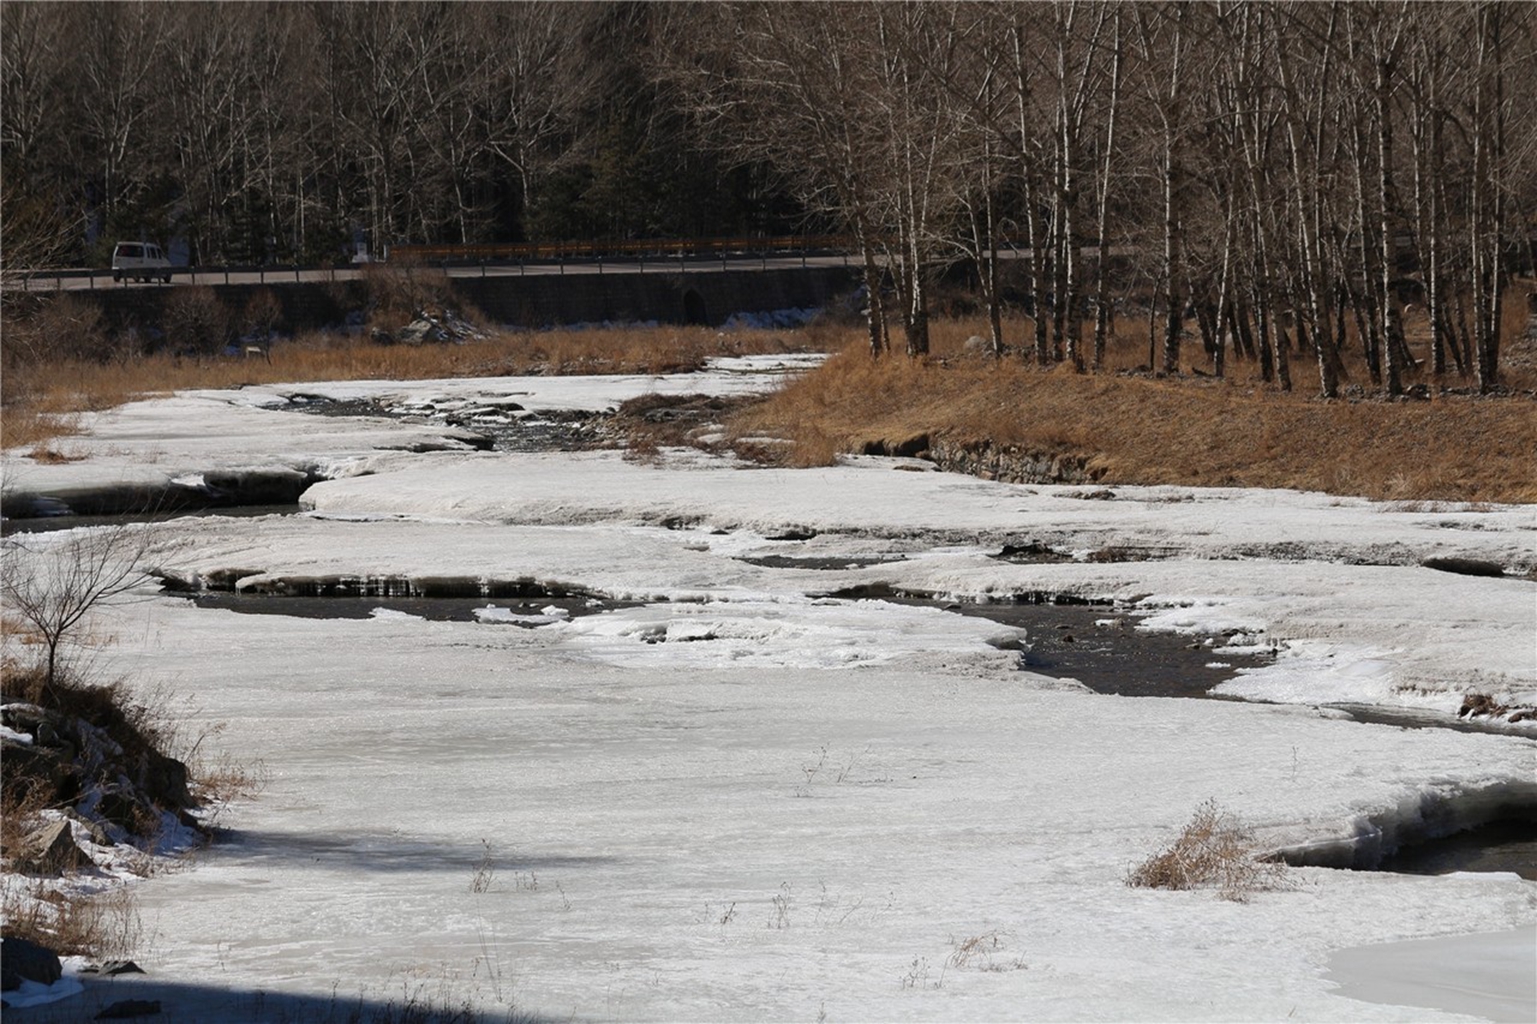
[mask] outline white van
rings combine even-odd
[[[149,243],[119,242],[115,245],[112,255],[111,267],[114,281],[120,281],[126,278],[136,278],[143,281],[159,278],[168,284],[171,280],[171,264],[159,246]]]

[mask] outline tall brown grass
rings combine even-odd
[[[1467,382],[1450,379],[1428,389],[1429,399],[1386,401],[1363,390],[1358,398],[1321,401],[1312,364],[1294,356],[1294,390],[1286,394],[1260,381],[1255,364],[1230,361],[1226,378],[1109,373],[1079,375],[1066,366],[1039,368],[1014,355],[1000,362],[962,351],[966,337],[987,332],[980,320],[935,324],[931,359],[871,358],[854,330],[844,350],[763,403],[739,414],[731,424],[738,437],[781,437],[794,444],[760,449],[788,465],[827,464],[839,452],[857,452],[874,443],[890,446],[923,433],[961,444],[985,441],[1039,455],[1069,454],[1085,458],[1102,483],[1280,487],[1398,500],[1537,502],[1537,406],[1529,392],[1537,383],[1532,363],[1524,360],[1526,316],[1510,316],[1504,352],[1511,357],[1503,379],[1514,394],[1486,399],[1468,393]],[[1146,362],[1146,334],[1128,322],[1107,350],[1107,364],[1114,371]],[[1005,324],[1006,339],[1021,344],[1034,335],[1027,317]],[[1355,383],[1368,380],[1359,354],[1350,354],[1346,367]],[[1185,351],[1204,358],[1198,340]]]

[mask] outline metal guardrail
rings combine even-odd
[[[803,261],[814,255],[846,255],[853,240],[830,235],[686,240],[629,240],[540,243],[444,245],[405,244],[389,247],[386,260],[328,265],[265,264],[198,266],[174,266],[168,269],[173,281],[232,284],[231,275],[255,276],[257,284],[300,282],[307,276],[343,280],[368,272],[368,267],[431,266],[446,270],[497,267],[559,266],[563,272],[567,260],[593,265],[602,274],[605,258],[643,273],[649,268],[661,271],[686,267],[686,261],[703,257],[720,258],[723,268],[734,261],[762,260],[765,267],[770,257],[800,256]],[[35,269],[5,277],[5,286],[30,291],[64,290],[67,281],[83,281],[91,289],[116,283],[110,268]]]
[[[481,261],[556,260],[570,258],[637,257],[667,257],[733,254],[755,256],[767,253],[793,253],[848,250],[853,240],[843,236],[806,236],[743,237],[683,240],[610,240],[549,243],[434,245],[403,244],[387,247],[385,263],[398,262],[403,259],[432,263],[461,261],[471,264]]]
[[[256,274],[260,283],[277,283],[301,280],[304,273],[315,273],[337,268],[296,265],[223,265],[219,266],[173,266],[157,273],[168,273],[174,283],[176,279],[223,278],[223,283],[230,284],[230,274]],[[85,281],[90,288],[95,288],[99,279],[103,286],[118,283],[111,268],[62,268],[32,270],[6,277],[5,286],[9,288],[19,284],[23,291],[47,291],[62,290],[65,281]],[[125,280],[131,280],[132,275],[125,275]]]

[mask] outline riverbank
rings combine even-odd
[[[1356,388],[1352,397],[1324,402],[1305,384],[1286,394],[1239,371],[1227,379],[1193,376],[1166,379],[1131,371],[1086,375],[965,353],[954,330],[938,333],[942,347],[930,361],[872,360],[856,345],[740,416],[734,425],[740,436],[783,438],[779,459],[790,465],[826,464],[843,453],[923,454],[943,467],[1010,482],[1286,488],[1395,501],[1526,502],[1537,500],[1537,397],[1524,374],[1511,374],[1512,389],[1498,396],[1479,396],[1451,381],[1424,384],[1412,398],[1389,401]]]

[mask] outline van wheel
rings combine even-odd
[[[121,282],[122,276],[120,272],[114,270],[112,277],[114,282]]]
[[[170,285],[172,278],[171,272],[166,272],[163,276],[163,280],[166,284]]]

